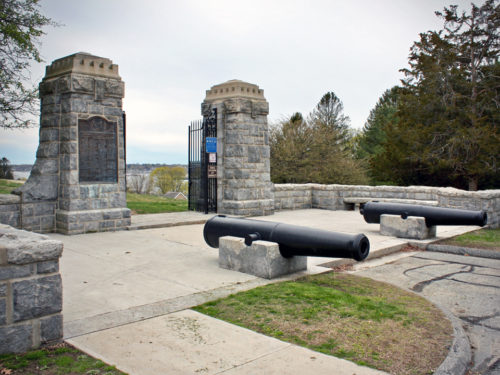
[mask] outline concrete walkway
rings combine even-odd
[[[64,242],[64,251],[61,260],[61,272],[63,280],[64,337],[72,344],[86,352],[107,362],[130,374],[217,374],[224,372],[231,374],[253,374],[258,372],[269,374],[301,374],[312,371],[319,374],[376,374],[380,372],[261,335],[189,310],[192,306],[268,283],[269,280],[218,268],[218,249],[208,248],[203,239],[201,224],[176,226],[172,225],[206,219],[195,213],[175,214],[144,215],[133,218],[133,224],[145,226],[149,224],[158,226],[168,217],[168,227],[151,229],[66,236],[55,234],[49,236]],[[372,257],[397,250],[406,244],[406,240],[379,235],[379,224],[366,224],[359,212],[347,211],[299,210],[278,212],[273,216],[258,218],[348,233],[364,233],[370,240]],[[332,263],[332,259],[309,257],[307,274],[329,270],[321,265]],[[447,237],[475,229],[470,227],[438,227],[438,237]]]

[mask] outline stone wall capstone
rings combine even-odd
[[[63,245],[60,241],[52,240],[46,236],[30,232],[18,230],[7,225],[0,224],[0,354],[24,352],[30,349],[37,348],[42,344],[61,340],[63,336],[62,299],[62,281],[59,272],[59,259],[62,253]]]

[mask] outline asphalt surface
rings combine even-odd
[[[368,277],[393,284],[421,295],[436,304],[446,309],[459,319],[469,340],[472,357],[468,375],[500,375],[500,260],[429,252],[423,251],[390,263],[363,269],[363,265],[353,272],[357,275]]]

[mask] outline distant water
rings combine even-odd
[[[29,171],[13,171],[14,177],[14,179],[26,179],[29,177],[30,173]],[[127,177],[141,175],[149,176],[150,172],[148,172],[133,170],[129,171],[128,169],[127,173]]]
[[[30,173],[30,171],[13,171],[14,179],[18,180],[19,179],[27,179],[29,177]]]
[[[15,171],[14,169],[13,173],[14,175],[14,179],[26,179],[29,177],[30,173],[30,171]],[[143,173],[145,172],[139,171],[134,170],[132,171],[127,171],[127,176],[140,175],[144,175],[148,176],[149,174],[149,172]]]

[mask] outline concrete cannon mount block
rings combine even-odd
[[[229,236],[219,238],[219,267],[226,269],[242,272],[267,279],[271,279],[307,269],[307,257],[301,256],[296,256],[289,258],[284,258],[281,254],[277,243],[265,241],[254,241],[249,247],[244,243],[244,239]]]
[[[436,237],[436,226],[428,227],[425,222],[425,218],[421,217],[408,217],[404,220],[401,216],[384,214],[380,219],[380,233],[383,235],[392,236],[400,238],[416,239],[421,240]]]

